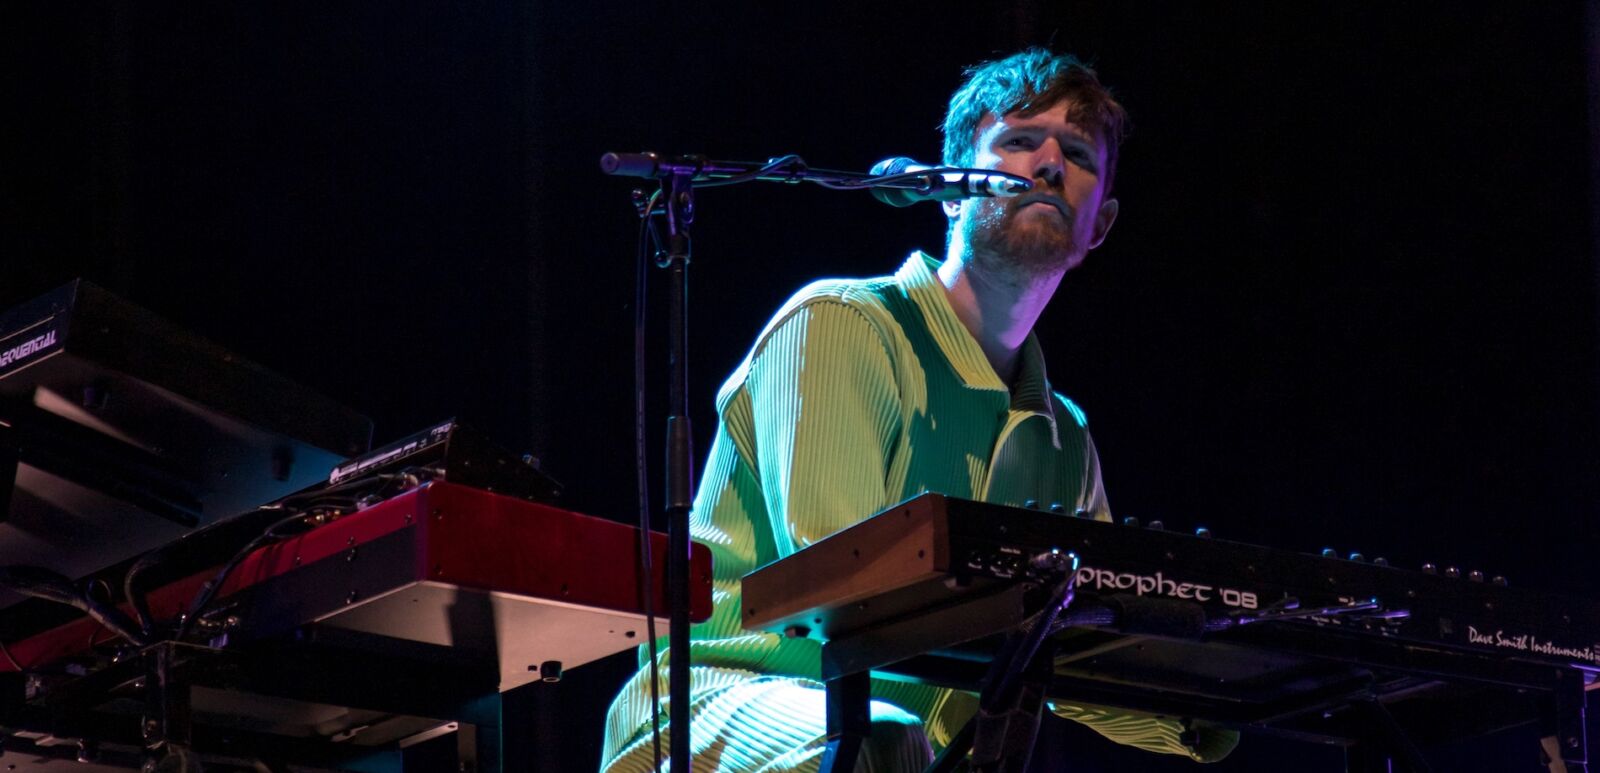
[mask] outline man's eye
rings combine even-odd
[[[1012,148],[1027,149],[1031,149],[1034,145],[1033,141],[1029,138],[1023,137],[1016,137],[1008,140],[1004,143],[1005,147]]]

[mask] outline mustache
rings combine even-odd
[[[1036,183],[1034,188],[1027,193],[1014,198],[1007,209],[1014,212],[1035,203],[1044,203],[1056,207],[1061,214],[1070,221],[1073,217],[1074,213],[1073,207],[1060,196],[1043,189],[1042,185]]]

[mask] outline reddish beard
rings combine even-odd
[[[1076,264],[1081,253],[1073,227],[1074,218],[1044,203],[1048,211],[1034,212],[1023,218],[1019,205],[1023,198],[977,200],[959,227],[970,250],[972,264],[994,278],[1004,278],[1020,285],[1070,269]]]

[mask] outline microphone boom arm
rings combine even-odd
[[[696,155],[662,156],[655,153],[605,153],[600,160],[601,170],[608,175],[666,179],[685,175],[701,188],[755,181],[791,183],[810,182],[833,190],[861,190],[884,189],[904,190],[923,197],[949,190],[953,198],[996,194],[974,190],[974,181],[983,180],[993,188],[998,183],[1008,187],[999,195],[1014,195],[1030,189],[1031,181],[1022,177],[992,170],[951,167],[930,167],[894,174],[876,174],[811,168],[797,155],[780,156],[765,162],[719,161]]]

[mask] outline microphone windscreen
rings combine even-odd
[[[907,157],[890,157],[882,160],[873,165],[869,173],[875,176],[888,176],[906,173],[912,166],[922,166],[915,161]]]
[[[908,157],[893,157],[884,159],[873,165],[870,172],[873,176],[882,177],[897,175],[929,168]],[[913,192],[901,189],[880,187],[871,189],[871,195],[882,202],[897,207],[906,207],[920,200]]]

